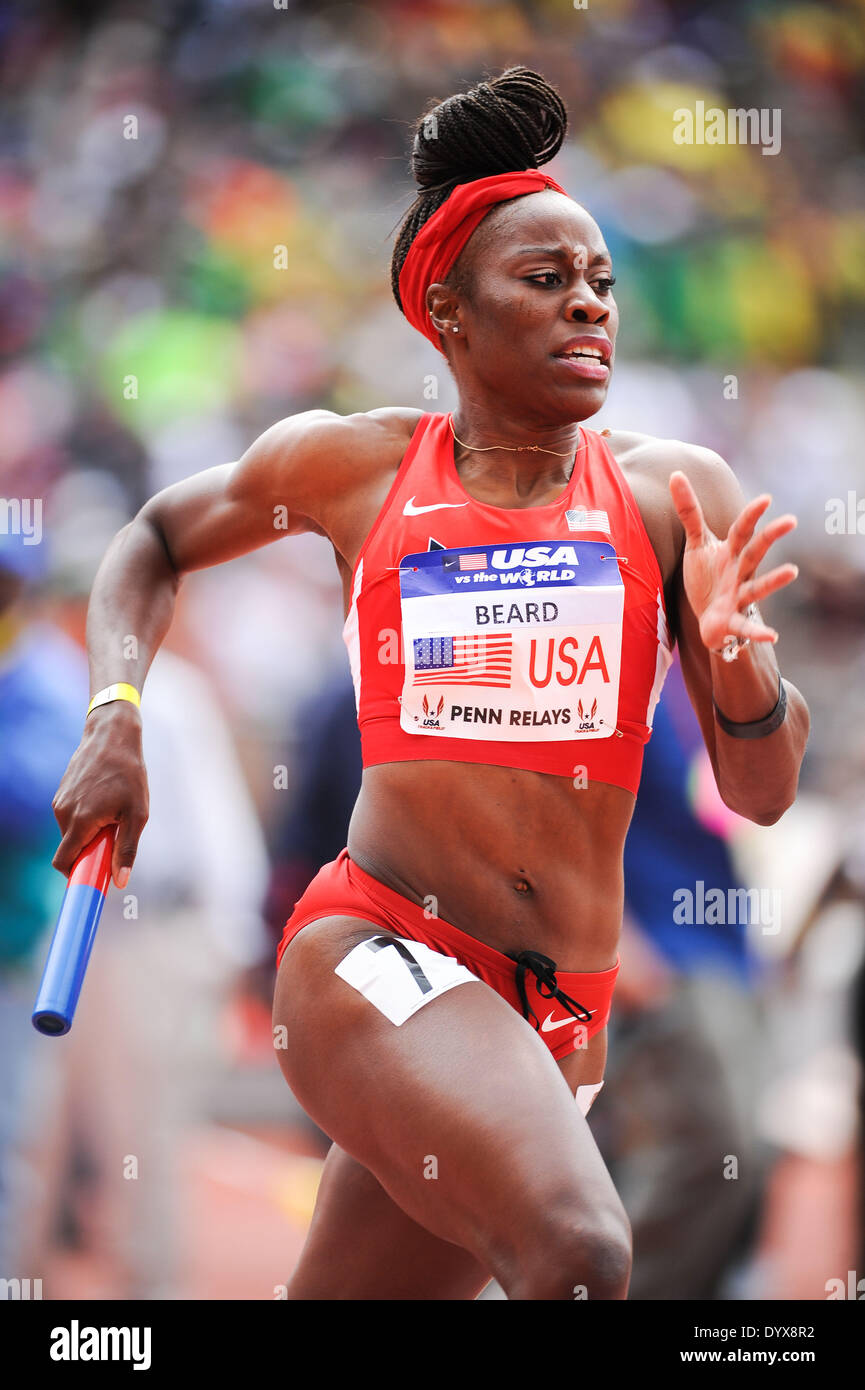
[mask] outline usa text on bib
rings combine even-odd
[[[609,542],[553,540],[435,550],[404,556],[399,567],[405,677],[401,697],[400,728],[411,733],[503,741],[543,741],[610,737],[615,731],[618,706],[624,602],[624,586],[613,547]]]

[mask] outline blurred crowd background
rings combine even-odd
[[[277,931],[308,880],[342,845],[359,774],[339,583],[330,545],[308,534],[186,580],[173,629],[147,680],[143,708],[152,811],[127,895],[111,893],[73,1031],[61,1041],[37,1037],[28,1016],[63,882],[49,865],[58,837],[49,803],[79,737],[88,691],[83,645],[87,595],[107,543],[153,492],[196,471],[237,458],[275,419],[319,405],[344,413],[388,404],[446,411],[456,403],[442,358],[398,314],[388,285],[391,235],[412,199],[406,160],[410,124],[430,104],[514,62],[537,69],[560,88],[572,115],[569,139],[549,170],[598,220],[613,256],[622,324],[608,404],[591,422],[701,443],[725,456],[749,497],[764,489],[799,521],[780,554],[801,567],[796,585],[763,607],[780,633],[778,664],[809,701],[813,722],[798,804],[774,827],[759,829],[723,809],[675,669],[661,703],[627,862],[626,943],[607,1081],[590,1120],[631,1212],[636,1237],[635,1298],[824,1298],[865,1278],[861,1215],[865,770],[865,475],[860,452],[865,429],[865,3],[861,0],[587,0],[327,4],[237,0],[7,4],[0,15],[0,493],[41,507],[39,544],[0,523],[0,1278],[43,1278],[43,1297],[279,1297],[301,1244],[327,1139],[298,1111],[273,1059],[269,1006]],[[780,927],[700,931],[672,923],[671,888],[700,880],[780,891]],[[781,146],[675,144],[673,111],[710,107],[781,110]]]

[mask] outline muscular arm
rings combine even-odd
[[[151,499],[111,543],[96,576],[88,610],[87,635],[92,695],[114,682],[126,682],[141,690],[153,659],[170,626],[180,583],[187,573],[239,557],[281,537],[311,531],[326,535],[329,516],[375,482],[405,447],[406,412],[383,410],[343,417],[317,409],[279,422],[261,435],[239,461],[206,470],[168,488]],[[53,862],[56,868],[68,875],[77,855],[104,825],[120,822],[112,866],[115,883],[123,888],[148,814],[147,781],[141,755],[141,721],[138,709],[128,701],[117,701],[96,708],[85,722],[83,737],[52,804],[64,836]]]
[[[283,536],[321,528],[300,509],[302,497],[309,511],[317,510],[311,483],[325,412],[311,412],[279,422],[259,437],[238,462],[210,468],[164,490],[151,499],[110,544],[95,579],[88,608],[87,639],[92,694],[120,679],[141,689],[153,658],[170,626],[181,581],[185,573],[219,564],[259,548]],[[101,709],[116,712],[114,704]],[[97,710],[91,718],[105,717]]]
[[[778,695],[778,669],[773,642],[752,640],[731,663],[709,652],[708,646],[721,645],[715,637],[707,645],[685,589],[683,554],[675,574],[676,618],[683,676],[705,740],[720,795],[731,809],[760,825],[774,824],[793,802],[810,727],[809,709],[799,691],[787,681],[787,713],[784,722],[773,733],[760,739],[742,740],[725,733],[714,719],[713,697],[721,711],[734,722],[759,721],[774,708]],[[685,473],[695,493],[707,527],[720,541],[725,539],[747,502],[734,473],[718,455],[695,446],[678,445],[678,456],[671,459],[673,466]],[[777,537],[792,528],[780,518],[766,524],[765,532]],[[772,569],[770,563],[757,568],[756,582]],[[684,529],[676,517],[680,545],[684,550]],[[762,549],[759,528],[749,544]],[[745,603],[761,598],[760,589],[746,597]]]

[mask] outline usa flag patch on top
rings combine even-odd
[[[569,529],[576,531],[585,530],[602,531],[611,536],[608,513],[603,510],[589,510],[583,507],[578,507],[566,510],[565,515]]]

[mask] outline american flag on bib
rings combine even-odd
[[[607,535],[611,535],[608,513],[602,509],[590,510],[583,507],[578,507],[566,510],[565,515],[570,530],[577,531],[588,530],[605,532]]]
[[[443,556],[443,567],[445,571],[459,570],[464,571],[484,570],[488,568],[488,561],[485,552],[478,553]]]
[[[413,685],[439,685],[448,684],[508,687],[511,681],[512,639],[510,634],[493,635],[473,634],[425,637],[413,640],[414,664]]]

